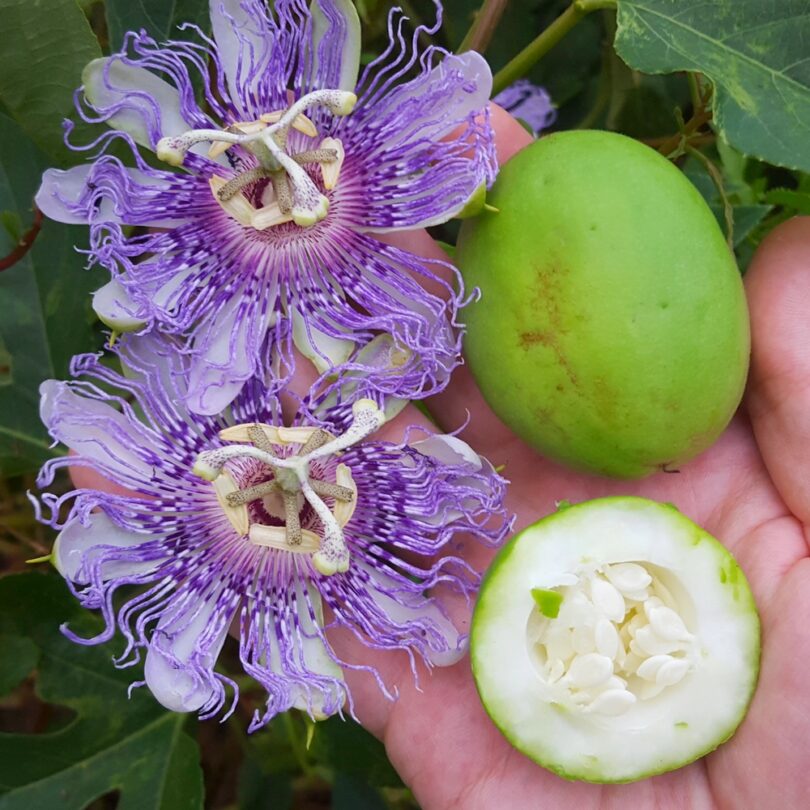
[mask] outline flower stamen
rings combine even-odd
[[[248,534],[250,541],[279,548],[279,535],[283,533],[286,550],[303,546],[309,532],[301,527],[299,494],[303,495],[317,516],[323,531],[317,547],[311,552],[313,565],[321,574],[328,575],[348,570],[349,553],[342,530],[356,509],[358,491],[347,464],[338,464],[335,483],[310,477],[310,465],[312,461],[334,455],[352,446],[377,430],[385,420],[384,412],[371,400],[361,399],[353,404],[353,421],[342,435],[334,436],[322,429],[299,427],[289,428],[255,424],[236,425],[219,432],[224,441],[241,441],[250,443],[232,445],[204,452],[198,456],[193,468],[193,473],[213,482],[223,510],[238,510],[240,534]],[[224,466],[229,460],[241,457],[256,458],[268,467],[274,479],[238,490]],[[266,526],[256,523],[246,528],[247,503],[274,494],[280,495],[283,504],[284,527]],[[301,446],[296,455],[278,458],[274,446],[300,442]],[[322,499],[331,497],[335,502],[333,512]],[[237,524],[226,511],[236,529]]]
[[[343,160],[343,147],[337,139],[324,139],[318,148],[292,155],[287,152],[287,141],[290,128],[295,128],[312,138],[318,137],[317,127],[302,113],[313,106],[324,106],[335,116],[345,116],[351,112],[357,101],[356,95],[348,91],[326,89],[308,93],[292,104],[287,110],[263,114],[258,121],[234,123],[225,130],[204,129],[191,130],[181,135],[161,138],[157,145],[157,156],[171,165],[181,166],[189,149],[198,143],[212,142],[208,157],[215,158],[234,145],[240,145],[253,154],[260,163],[259,170],[252,168],[225,183],[225,198],[220,187],[215,196],[220,204],[230,201],[241,189],[269,175],[276,193],[278,207],[282,215],[289,216],[301,227],[310,227],[326,217],[330,202],[318,189],[302,164],[320,163],[325,189],[334,188]],[[278,223],[274,216],[259,219],[264,228]],[[223,205],[226,211],[244,225],[244,212],[240,209],[240,217]],[[283,182],[288,184],[288,195],[283,188]],[[253,209],[258,215],[264,209]],[[247,224],[252,224],[252,214]]]

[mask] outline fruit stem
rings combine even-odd
[[[585,16],[593,11],[601,9],[616,9],[617,0],[573,0],[570,6],[529,44],[495,75],[493,82],[493,95],[497,94],[513,82],[527,74],[536,62],[549,51]]]
[[[456,52],[460,53],[471,50],[481,53],[485,52],[492,38],[509,1],[510,0],[485,0],[475,17],[474,21]]]

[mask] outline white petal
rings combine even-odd
[[[436,666],[451,666],[463,657],[467,649],[466,638],[462,637],[454,625],[439,609],[435,603],[424,596],[403,591],[396,592],[396,598],[382,592],[380,587],[393,592],[400,586],[395,580],[360,560],[355,560],[353,564],[362,568],[367,572],[371,580],[368,587],[368,594],[395,625],[405,628],[413,621],[428,619],[433,623],[446,642],[448,649],[442,650],[428,649],[427,659]]]
[[[344,674],[341,668],[332,659],[325,647],[310,616],[303,594],[299,591],[297,595],[297,604],[300,626],[302,631],[301,638],[303,657],[307,669],[316,674],[343,682]],[[335,700],[325,700],[319,690],[311,692],[302,686],[295,686],[293,690],[294,696],[293,707],[306,712],[310,712],[310,701],[315,719],[322,719],[325,705],[336,701],[341,706],[345,693],[343,689],[333,687],[331,697]],[[311,585],[308,590],[318,621],[323,624],[321,596]]]
[[[319,330],[309,323],[309,328],[298,310],[292,310],[293,338],[296,347],[306,358],[312,362],[318,372],[322,373],[346,362],[354,349],[354,341],[335,338]]]
[[[92,164],[83,164],[67,170],[49,169],[44,172],[41,185],[35,197],[35,205],[48,217],[56,221],[68,224],[88,224],[89,217],[85,214],[76,214],[70,207],[77,205],[84,191],[88,175],[93,166]]]
[[[199,336],[195,342],[194,349],[202,354],[195,357],[190,369],[187,405],[192,412],[205,415],[215,415],[223,411],[239,392],[253,371],[253,356],[248,347],[249,339],[253,346],[259,346],[269,324],[254,324],[250,318],[245,316],[239,306],[238,294],[225,309],[200,327]],[[260,335],[250,336],[250,330],[254,326],[262,331]]]
[[[258,4],[249,0],[210,0],[210,13],[213,36],[217,46],[217,52],[224,69],[231,102],[239,109],[242,98],[248,98],[255,90],[261,76],[260,65],[266,63],[273,44],[273,37],[262,20],[263,10]]]
[[[105,547],[128,548],[137,546],[156,540],[155,536],[132,533],[118,526],[103,512],[94,512],[89,519],[89,525],[83,526],[77,517],[67,523],[55,540],[52,555],[53,563],[62,576],[78,584],[84,584],[88,581],[85,576],[78,577],[84,559],[88,562],[103,555]],[[105,580],[144,573],[154,570],[162,560],[138,561],[116,560],[103,563],[101,573]]]
[[[120,58],[113,56],[93,60],[85,68],[82,75],[85,95],[95,108],[102,109],[124,104],[120,110],[107,120],[108,125],[126,132],[138,143],[152,149],[161,137],[179,135],[193,127],[182,115],[180,97],[177,89],[146,69],[125,64]],[[196,144],[191,150],[206,155],[208,144]]]
[[[215,639],[208,642],[205,650],[198,649],[201,636],[212,619],[216,606],[216,597],[211,597],[203,604],[198,614],[188,623],[185,613],[166,613],[160,621],[153,635],[146,658],[144,672],[147,685],[157,700],[168,709],[178,712],[188,712],[200,710],[212,697],[216,685],[212,677],[200,681],[193,669],[187,666],[196,652],[199,666],[211,672],[227,635],[228,627],[227,621]]]
[[[47,380],[40,385],[40,417],[55,439],[63,443],[81,455],[94,461],[99,469],[110,471],[122,479],[138,483],[151,480],[154,468],[134,452],[133,448],[143,445],[148,439],[147,434],[108,404],[97,400],[79,396],[62,381]]]
[[[479,471],[482,467],[482,458],[464,442],[456,437],[449,435],[437,434],[412,443],[411,447],[423,455],[434,458],[443,464],[456,465],[467,465],[471,467],[471,471]]]
[[[147,322],[143,317],[138,317],[140,308],[131,298],[126,290],[117,279],[113,279],[94,293],[92,303],[93,309],[102,322],[116,331],[121,332],[135,331],[144,327]]]
[[[313,23],[313,35],[312,50],[315,76],[319,77],[319,86],[353,91],[357,83],[361,53],[361,28],[358,13],[352,0],[313,0],[311,11]],[[322,46],[328,55],[336,56],[335,52],[339,46],[341,52],[337,60],[327,65],[320,64],[318,51]]]

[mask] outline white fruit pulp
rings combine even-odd
[[[558,703],[585,713],[592,712],[607,715],[623,714],[639,700],[649,700],[679,683],[695,665],[699,641],[689,631],[679,612],[681,606],[663,582],[665,574],[638,562],[624,562],[595,569],[587,564],[571,579],[572,583],[556,589],[563,597],[558,617],[546,618],[536,606],[530,613],[527,623],[527,644],[541,676],[556,693]]]
[[[719,543],[673,508],[637,498],[607,498],[567,509],[520,534],[496,561],[486,579],[476,607],[471,636],[473,669],[480,695],[491,717],[514,745],[534,759],[568,776],[596,781],[624,781],[674,768],[712,749],[732,733],[744,713],[757,679],[759,650],[759,624],[750,591],[739,569]],[[536,589],[557,590],[564,596],[556,619],[542,617],[531,593]]]

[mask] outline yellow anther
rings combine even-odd
[[[297,553],[313,554],[319,550],[321,543],[320,538],[313,532],[305,529],[301,529],[301,542],[292,546],[288,541],[286,529],[284,526],[269,526],[261,524],[253,524],[250,528],[248,537],[252,544]]]
[[[333,511],[336,520],[341,527],[346,525],[353,515],[357,505],[358,490],[348,466],[342,463],[337,465],[336,474],[336,483],[340,486],[346,487],[352,491],[352,498],[348,501],[336,501]]]
[[[240,224],[246,227],[251,226],[252,218],[256,211],[249,201],[239,192],[226,201],[220,199],[218,193],[221,188],[226,185],[228,181],[221,177],[214,175],[209,180],[209,184],[214,198],[224,211],[227,213]]]
[[[320,165],[324,187],[328,190],[334,189],[337,185],[343,163],[345,159],[345,150],[341,141],[337,138],[327,137],[322,140],[319,145],[318,149],[334,149],[337,153],[337,159],[331,162],[323,162]]]
[[[298,131],[313,138],[318,136],[318,131],[313,122],[305,114],[299,114],[292,123],[292,127]],[[266,124],[273,124],[279,121],[286,111],[273,111],[275,112],[266,113],[260,116],[260,121]]]
[[[246,504],[231,506],[227,500],[227,494],[239,491],[238,487],[229,473],[223,470],[217,478],[212,482],[220,505],[224,513],[233,527],[240,536],[247,535],[250,527],[248,509]]]

